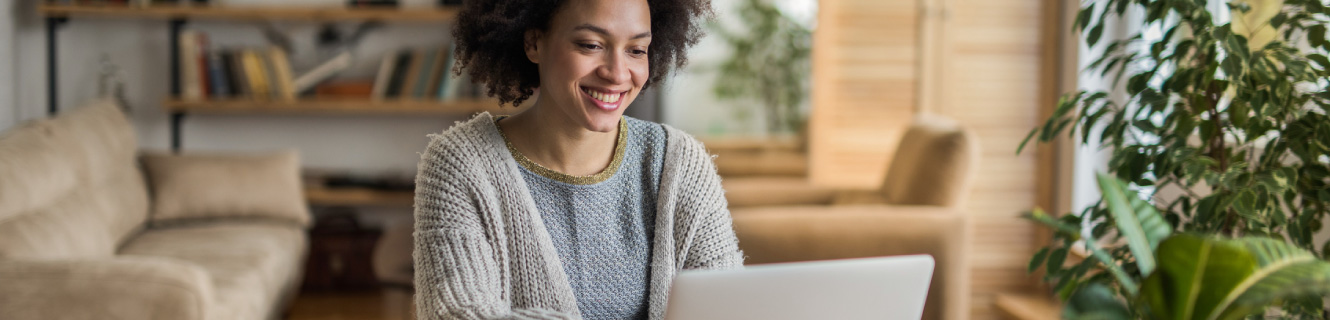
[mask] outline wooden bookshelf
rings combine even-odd
[[[394,206],[399,207],[404,206],[408,207],[414,205],[414,193],[410,191],[387,191],[364,188],[331,188],[316,186],[306,186],[305,191],[305,197],[310,205],[323,206]]]
[[[320,21],[375,20],[399,22],[446,22],[454,19],[459,10],[454,7],[426,8],[315,8],[285,7],[238,7],[199,5],[193,6],[171,5],[134,6],[115,4],[55,4],[45,3],[38,6],[38,12],[45,17],[76,17],[135,18],[170,19],[237,20],[275,20]]]
[[[327,114],[331,115],[344,114],[367,115],[381,114],[434,115],[461,115],[485,111],[500,114],[512,113],[520,109],[511,107],[500,107],[496,99],[465,99],[449,101],[399,99],[374,100],[364,99],[326,99],[272,100],[245,98],[214,100],[195,100],[167,99],[162,106],[169,112],[176,112],[206,114]]]

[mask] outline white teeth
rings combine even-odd
[[[584,89],[585,92],[592,97],[597,100],[608,103],[614,103],[619,101],[621,94],[611,94],[603,93],[596,91],[588,89]]]

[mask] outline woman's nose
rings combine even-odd
[[[597,70],[598,76],[613,84],[621,84],[629,81],[631,77],[630,72],[625,63],[625,58],[622,53],[607,54],[604,64]]]

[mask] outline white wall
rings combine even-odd
[[[16,101],[15,97],[14,70],[16,64],[15,53],[15,32],[17,20],[15,13],[16,2],[11,1],[0,2],[0,132],[12,126],[16,121],[17,115],[15,107]]]

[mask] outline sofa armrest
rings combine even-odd
[[[199,267],[182,262],[158,258],[134,257],[118,257],[95,260],[0,261],[0,299],[0,309],[6,319],[205,319],[213,294],[212,283],[205,271]]]
[[[752,264],[916,254],[928,254],[934,257],[936,265],[923,319],[963,319],[968,317],[969,297],[969,245],[971,233],[967,215],[957,209],[930,206],[847,205],[843,206],[797,206],[732,209],[735,230],[742,250],[748,255],[746,261]]]

